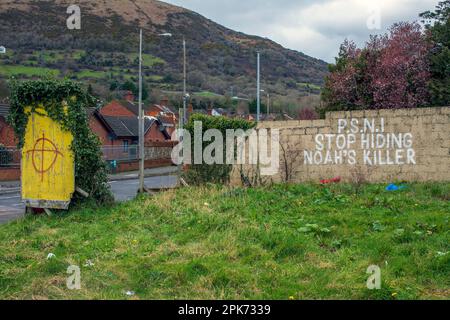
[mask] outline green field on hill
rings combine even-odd
[[[0,227],[0,299],[290,299],[450,299],[450,285],[450,184],[442,184],[414,184],[399,192],[387,192],[384,185],[370,185],[360,188],[350,185],[319,186],[315,185],[278,185],[269,187],[249,189],[214,186],[181,189],[162,193],[152,198],[143,198],[109,208],[84,208],[54,217],[32,216]],[[380,266],[382,274],[382,290],[366,289],[367,270],[370,265]],[[81,267],[81,290],[70,291],[66,287],[67,269],[71,264]],[[51,252],[56,257],[46,259]]]
[[[59,70],[55,69],[40,67],[29,66],[15,65],[0,65],[0,74],[5,77],[21,76],[30,77],[41,77],[49,75],[56,76],[60,74]]]
[[[66,76],[84,80],[88,79],[97,81],[111,79],[109,78],[131,80],[133,76],[137,78],[138,58],[138,54],[134,53],[122,54],[116,54],[104,52],[94,52],[95,62],[101,66],[91,67],[84,66],[74,71],[67,66],[74,66],[84,57],[88,56],[85,50],[71,50],[67,52],[60,50],[35,51],[31,53],[18,53],[11,50],[8,50],[6,55],[0,57],[0,78],[20,77],[25,78],[34,78],[49,75],[57,77],[62,77]],[[150,54],[143,54],[143,66],[144,70],[149,70],[158,65],[165,65],[165,61]],[[151,82],[160,82],[164,77],[160,75],[148,75],[144,78]],[[19,54],[21,60],[20,64],[14,59],[15,54]],[[95,63],[91,61],[88,63]]]

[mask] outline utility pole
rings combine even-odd
[[[260,84],[260,53],[258,50],[257,55],[257,122],[260,122],[260,112],[261,102],[260,95],[261,91]]]
[[[144,183],[144,176],[145,166],[144,168],[145,160],[145,152],[144,147],[145,149],[144,139],[145,121],[143,109],[142,104],[142,41],[143,43],[142,34],[142,29],[140,29],[140,36],[139,59],[139,114],[138,118],[139,124],[138,129],[139,127],[139,155],[140,163],[139,168],[140,166],[139,175],[139,193],[143,193],[145,188]]]
[[[186,110],[187,106],[187,66],[186,47],[186,41],[184,35],[183,38],[183,128],[185,123],[187,123],[187,114]]]

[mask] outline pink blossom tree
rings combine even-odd
[[[413,108],[428,105],[429,101],[428,82],[431,77],[429,66],[428,53],[430,48],[425,36],[421,31],[420,25],[408,23],[401,23],[393,26],[388,37],[384,37],[381,43],[380,54],[375,65],[371,66],[373,92],[373,107],[378,109],[385,108]]]
[[[373,109],[398,108],[411,108],[429,105],[429,94],[427,84],[430,79],[429,60],[428,54],[430,49],[426,37],[422,32],[420,24],[414,23],[400,23],[393,26],[388,34],[381,36],[372,36],[363,49],[358,49],[353,42],[345,41],[336,60],[336,64],[330,66],[330,74],[327,78],[322,97],[324,102],[324,109],[320,112],[338,110]]]

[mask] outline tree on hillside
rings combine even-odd
[[[425,36],[421,31],[420,25],[416,23],[399,23],[392,26],[388,34],[381,36],[372,36],[364,48],[360,49],[351,41],[345,41],[342,45],[335,64],[330,66],[330,74],[327,78],[322,97],[324,103],[320,110],[322,115],[328,111],[364,109],[399,108],[411,108],[429,105],[429,100],[427,85],[430,75],[428,59],[429,45]]]
[[[120,89],[123,90],[131,91],[136,98],[138,97],[139,93],[139,89],[132,81],[128,80],[127,79],[120,87]],[[149,97],[149,94],[145,84],[143,84],[142,89],[142,99],[145,100]]]
[[[434,12],[428,11],[421,14],[420,17],[428,21],[425,21],[428,34],[433,46],[431,57],[431,67],[432,79],[430,82],[431,101],[433,105],[442,106],[446,106],[450,105],[450,0],[439,2],[439,3]]]
[[[249,109],[250,113],[255,114],[257,113],[257,99],[253,99],[253,100],[249,102]],[[261,101],[260,106],[260,112],[263,113],[267,113],[267,105],[265,104]]]

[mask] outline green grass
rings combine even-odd
[[[108,72],[102,71],[84,70],[74,74],[81,79],[83,78],[98,79],[106,78],[108,74]]]
[[[163,193],[151,199],[142,199],[108,208],[85,208],[55,217],[33,216],[0,227],[0,298],[7,299],[82,299],[127,299],[125,292],[130,290],[136,293],[133,299],[421,299],[450,299],[450,240],[449,236],[450,184],[433,185],[415,184],[400,192],[388,192],[380,185],[365,186],[357,195],[351,185],[324,186],[296,185],[249,189],[217,187],[189,188]],[[377,292],[366,289],[367,269],[370,265],[379,265],[382,271],[382,289]],[[74,264],[81,267],[81,291],[66,290],[67,267]],[[46,260],[48,253],[54,253],[57,258]],[[84,266],[89,259],[95,265]]]
[[[152,82],[159,82],[163,80],[164,78],[163,76],[155,75],[150,75],[152,76],[148,76],[145,78]]]
[[[109,79],[111,76],[117,79],[123,77],[123,79],[133,81],[133,79],[137,78],[137,73],[127,73],[127,71],[119,68],[111,68],[104,71],[83,70],[74,74],[80,79]],[[162,81],[163,77],[156,75],[151,75],[144,78],[150,81]]]
[[[0,75],[4,77],[9,77],[14,76],[23,75],[27,77],[40,77],[45,76],[49,74],[54,76],[58,76],[61,72],[59,70],[55,69],[40,67],[25,66],[15,65],[0,65]]]
[[[299,83],[297,84],[301,87],[308,88],[308,87],[315,90],[320,90],[323,88],[319,86],[314,84],[308,83]]]
[[[41,56],[46,63],[55,63],[62,60],[67,59],[79,60],[85,53],[85,50],[70,50],[66,51],[54,50],[48,50],[46,51],[39,52],[37,51],[32,54],[37,57]]]
[[[158,57],[156,57],[150,54],[143,54],[142,57],[142,65],[145,67],[151,67],[157,64],[165,64],[166,62],[162,59]],[[132,62],[136,59],[137,59],[139,55],[136,53],[131,53],[127,55],[131,62]]]
[[[212,92],[206,91],[202,91],[204,92],[198,92],[194,94],[194,95],[198,97],[208,98],[212,98],[223,97],[220,95]]]
[[[0,57],[0,61],[5,58],[12,58],[14,56],[15,52],[14,50],[7,48],[6,49],[6,54],[1,54]]]
[[[44,51],[41,53],[37,52],[34,54],[38,57],[42,57],[43,60],[47,63],[55,63],[64,59],[64,53],[60,51]]]

